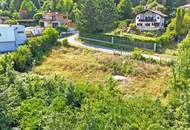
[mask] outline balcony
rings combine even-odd
[[[156,19],[139,19],[139,22],[156,22]]]

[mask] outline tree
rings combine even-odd
[[[69,14],[70,13],[72,8],[74,4],[73,0],[59,0],[59,1],[57,5],[57,10],[60,12],[64,13],[68,13]]]
[[[175,33],[176,31],[177,39],[179,38],[177,37],[183,33],[183,23],[185,14],[185,10],[183,9],[177,9],[176,20]]]
[[[99,32],[104,32],[112,30],[115,26],[115,24],[114,23],[117,17],[116,13],[115,9],[116,11],[116,6],[114,2],[114,0],[97,0],[96,15],[97,26],[95,27],[97,28],[96,31]]]
[[[39,0],[32,0],[32,1],[37,8],[39,9],[41,7],[40,2]]]
[[[112,0],[82,0],[80,5],[75,12],[76,21],[78,29],[82,32],[87,32],[94,33],[101,32],[105,32],[112,29],[114,26],[114,22],[116,18],[115,5],[114,1]]]
[[[78,29],[82,32],[95,32],[96,30],[97,22],[95,18],[96,16],[96,1],[94,0],[81,0],[81,5],[79,6],[78,7],[75,11],[75,16],[76,22]]]
[[[51,0],[50,7],[52,12],[53,10],[53,12],[57,11],[57,7],[56,9],[58,1],[59,0]]]
[[[23,0],[23,1],[20,8],[20,12],[25,11],[27,12],[27,14],[26,18],[32,18],[35,13],[36,13],[37,9],[35,5],[34,5],[32,1],[28,0]]]
[[[15,78],[16,78],[16,74],[14,70],[13,69],[12,64],[11,55],[5,55],[0,58],[0,129],[5,129],[10,128],[11,120],[8,114],[9,114],[8,111],[10,112],[11,106],[12,108],[14,104],[15,106],[15,102],[17,102],[17,95],[13,86]]]
[[[21,5],[23,1],[24,0],[11,0],[10,7],[11,11],[16,11],[14,10],[19,11]]]
[[[130,0],[121,0],[117,7],[117,11],[119,15],[120,19],[125,20],[123,19],[128,19],[132,17],[132,4]]]
[[[166,0],[165,4],[166,8],[166,12],[169,13],[173,10],[174,5],[173,0]]]
[[[51,10],[51,9],[49,1],[48,1],[44,2],[44,3],[42,7],[43,12],[44,11],[48,11]]]

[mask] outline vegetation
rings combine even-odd
[[[152,59],[145,59],[142,55],[142,51],[136,48],[131,58],[118,55],[110,55],[81,48],[71,47],[65,39],[57,43],[58,33],[55,29],[49,28],[45,30],[41,36],[30,39],[24,45],[19,47],[16,51],[6,54],[0,56],[0,129],[7,130],[17,127],[26,130],[43,130],[65,129],[71,130],[75,129],[80,130],[88,129],[93,130],[115,129],[144,130],[176,130],[190,129],[189,118],[190,114],[189,111],[190,103],[189,105],[190,61],[190,34],[188,34],[184,40],[179,39],[187,34],[190,28],[189,19],[189,14],[182,9],[177,9],[176,18],[171,20],[165,33],[159,37],[156,38],[140,36],[133,34],[123,34],[123,42],[133,42],[133,44],[139,42],[156,42],[161,46],[172,42],[176,38],[180,42],[177,53],[177,61],[169,66],[158,64]],[[56,11],[69,14],[69,17],[76,21],[78,29],[84,34],[100,38],[107,35],[105,32],[112,30],[118,21],[131,17],[136,10],[140,10],[145,6],[151,9],[156,9],[161,10],[173,16],[175,10],[180,5],[186,3],[186,0],[140,0],[142,1],[117,0],[42,0],[42,5],[37,0],[0,0],[1,16],[8,16],[13,19],[22,18],[34,18],[39,19],[43,11]],[[124,76],[127,79],[123,81],[116,81],[112,77],[116,75]],[[68,28],[61,27],[56,30],[61,31]],[[129,22],[125,22],[129,25],[134,26]],[[95,34],[100,32],[104,34]]]
[[[132,4],[131,0],[121,0],[119,4],[117,6],[117,11],[119,15],[120,19],[126,19],[131,18],[132,14]]]
[[[0,82],[1,106],[1,126],[0,124],[1,129],[12,128],[10,127],[18,126],[23,129],[57,129],[61,128],[70,129],[85,129],[89,128],[94,129],[105,129],[109,128],[118,129],[166,129],[189,128],[188,121],[188,96],[188,67],[189,49],[188,51],[189,35],[182,43],[179,48],[178,61],[175,65],[168,85],[168,89],[161,91],[161,95],[157,97],[148,96],[147,94],[137,95],[132,96],[128,95],[123,96],[122,92],[116,89],[117,82],[109,78],[102,84],[91,83],[89,82],[80,84],[71,82],[59,75],[53,76],[41,75],[30,73],[17,73],[13,68],[14,61],[12,61],[9,54],[1,57],[0,62]],[[103,71],[111,69],[114,74],[124,74],[128,76],[133,76],[138,75],[144,78],[137,68],[143,62],[138,62],[135,66],[124,58],[125,62],[123,60],[118,62],[105,62],[110,60],[101,59],[97,61],[98,60],[92,60],[91,64],[95,61],[104,67],[106,67]],[[87,59],[86,63],[89,63],[89,59],[92,59],[93,52],[88,52],[92,53]],[[75,57],[82,53],[76,50]],[[67,61],[59,63],[68,63],[71,68],[72,64]],[[148,72],[146,84],[151,75]],[[68,59],[69,57],[65,55],[66,58],[61,58],[61,52],[59,57],[62,59]],[[67,48],[63,50],[60,49],[63,53],[67,51]],[[145,73],[145,68],[140,67]],[[150,70],[150,66],[147,66],[147,70]],[[154,75],[158,73],[150,71]],[[157,76],[159,82],[161,76]],[[164,70],[159,70],[159,72],[164,72]],[[46,32],[50,33],[50,29]],[[53,54],[49,57],[57,55]],[[90,73],[94,76],[94,72]],[[165,76],[162,80],[166,80]],[[120,58],[117,55],[116,59]],[[51,64],[47,63],[48,67]],[[53,69],[55,66],[49,68]],[[80,58],[76,63],[81,60]],[[87,56],[85,52],[84,56]],[[56,59],[54,56],[52,59]],[[136,81],[141,81],[140,79]]]

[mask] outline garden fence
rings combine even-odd
[[[157,44],[152,42],[153,43],[149,42],[145,42],[133,40],[126,37],[116,36],[109,35],[95,34],[80,34],[80,38],[85,40],[99,42],[110,43],[115,44],[117,44],[115,45],[120,44],[128,46],[135,48],[140,48],[142,49],[156,51],[157,49]]]

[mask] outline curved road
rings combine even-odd
[[[85,48],[94,50],[106,53],[113,54],[129,55],[130,57],[131,53],[131,52],[119,50],[120,49],[115,49],[107,47],[99,46],[91,44],[86,43],[84,44],[79,41],[74,40],[80,36],[77,34],[76,34],[68,37],[67,36],[68,42],[71,46],[72,45],[80,47],[84,47]],[[152,58],[152,59],[161,61],[162,60],[167,61],[169,62],[173,60],[172,58],[162,58],[158,56],[146,54],[142,54],[143,57],[148,58]]]

